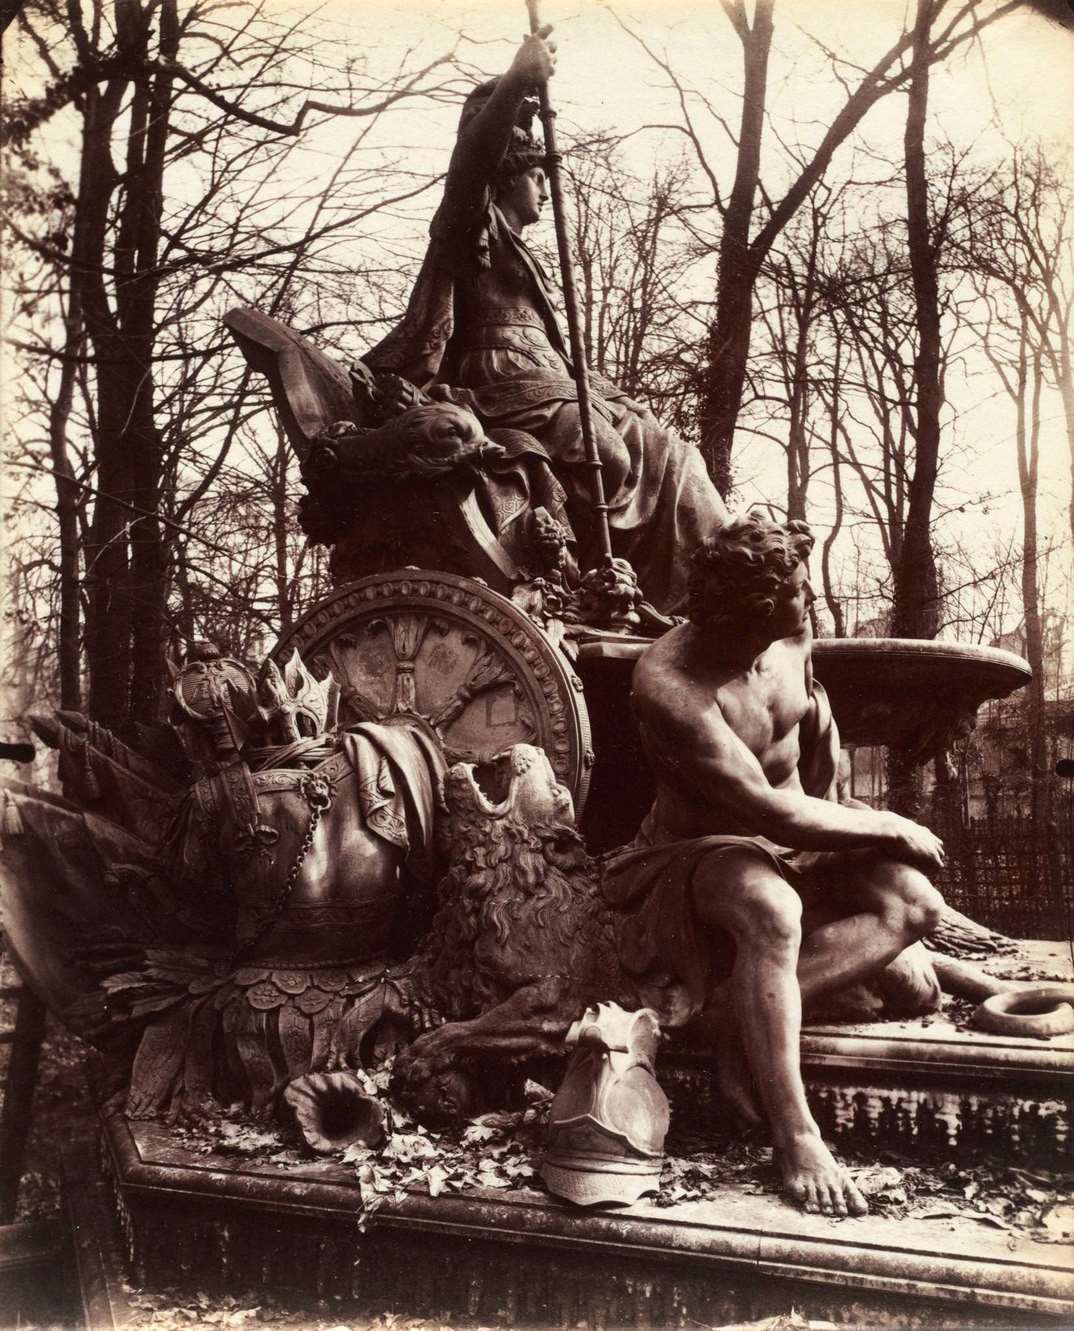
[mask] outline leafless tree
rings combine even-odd
[[[696,375],[696,355],[704,325],[689,288],[697,254],[679,219],[687,207],[687,165],[680,157],[655,167],[647,178],[639,178],[625,166],[613,135],[605,133],[573,144],[567,160],[572,228],[572,245],[588,363],[634,396],[645,399],[663,420],[690,431]]]
[[[79,620],[84,613],[90,712],[111,725],[154,716],[161,686],[174,546],[223,467],[243,418],[233,370],[220,367],[219,314],[238,297],[278,311],[295,273],[303,263],[306,308],[324,300],[309,259],[316,252],[324,286],[343,269],[331,251],[342,233],[376,210],[420,193],[430,182],[387,168],[383,153],[364,156],[364,138],[375,118],[404,98],[440,95],[453,88],[449,56],[421,65],[410,60],[381,78],[315,22],[276,20],[255,4],[230,8],[198,3],[180,10],[176,0],[95,0],[85,5],[30,0],[16,19],[24,44],[38,55],[40,76],[9,97],[5,133],[8,157],[32,207],[9,210],[6,221],[12,243],[40,265],[37,293],[24,285],[25,334],[18,341],[23,358],[50,366],[47,467],[56,480],[60,552],[59,638],[64,701],[77,701]],[[339,161],[327,195],[322,182],[304,197],[278,198],[272,180],[301,136],[336,116],[356,123],[353,147]],[[89,392],[84,421],[90,438],[91,472],[81,484],[72,455],[72,402],[79,376]],[[70,180],[46,161],[51,139],[75,131],[80,161]],[[79,517],[90,512],[79,602]]]
[[[704,151],[697,118],[707,113],[728,128],[703,92],[686,87],[666,57],[639,33],[628,28],[668,78],[678,96],[682,118],[679,126],[693,145],[712,190],[712,204],[722,217],[715,310],[708,336],[705,372],[699,396],[701,446],[717,486],[727,495],[733,484],[732,455],[734,434],[747,377],[756,282],[773,244],[828,170],[834,156],[880,99],[916,81],[919,97],[927,68],[948,58],[1018,6],[1016,0],[985,5],[977,0],[931,0],[920,10],[920,21],[902,33],[869,69],[861,69],[828,50],[832,74],[846,91],[846,99],[815,146],[794,152],[791,183],[778,195],[763,186],[761,165],[766,116],[768,69],[776,27],[776,0],[756,0],[751,18],[744,0],[720,0],[742,49],[743,73],[740,123],[736,135],[736,170],[730,190],[724,193]]]
[[[1046,784],[1047,752],[1045,741],[1045,656],[1040,572],[1048,543],[1039,526],[1040,448],[1043,396],[1058,391],[1069,436],[1071,307],[1070,271],[1074,196],[1038,148],[1013,151],[1009,163],[994,176],[990,193],[978,199],[962,245],[962,257],[977,286],[984,309],[981,324],[981,346],[1015,410],[1014,442],[1022,510],[1022,535],[1019,577],[1027,658],[1034,672],[1027,689],[1026,726],[1035,809]]]

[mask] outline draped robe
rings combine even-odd
[[[493,195],[494,176],[508,146],[519,103],[501,86],[459,135],[440,207],[432,222],[430,243],[404,318],[365,359],[371,367],[394,371],[436,396],[470,408],[487,428],[516,428],[531,434],[543,448],[568,495],[568,511],[577,536],[582,569],[593,566],[599,553],[572,366],[556,316],[550,284],[540,264],[497,207]],[[604,376],[590,374],[595,438],[602,465],[614,554],[630,560],[646,598],[663,611],[674,609],[684,600],[686,560],[691,550],[728,516],[698,452]]]

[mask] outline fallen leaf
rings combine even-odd
[[[467,1142],[479,1143],[488,1141],[496,1137],[499,1129],[487,1124],[474,1122],[467,1127],[463,1134],[463,1140]]]
[[[1051,1207],[1042,1217],[1042,1223],[1044,1234],[1048,1236],[1049,1241],[1063,1241],[1074,1237],[1074,1204],[1064,1202]]]
[[[483,1187],[500,1189],[507,1188],[511,1186],[510,1180],[504,1178],[496,1174],[488,1173],[479,1173],[478,1178],[478,1184]]]

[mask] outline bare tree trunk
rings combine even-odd
[[[805,520],[807,516],[807,499],[811,471],[808,421],[810,386],[808,365],[815,309],[818,251],[823,222],[815,207],[812,212],[809,246],[803,284],[799,292],[793,279],[791,286],[796,333],[793,359],[788,438],[788,479],[787,514],[789,520]]]
[[[1067,439],[1070,454],[1071,476],[1071,488],[1068,509],[1071,536],[1074,541],[1074,355],[1072,355],[1070,322],[1074,305],[1074,292],[1059,313],[1060,324],[1057,339],[1058,345],[1053,360],[1056,380],[1059,388],[1063,405]]]
[[[726,6],[743,48],[744,75],[743,98],[736,173],[724,219],[718,262],[716,317],[710,330],[700,400],[700,447],[716,486],[726,499],[732,489],[731,448],[745,380],[750,341],[753,289],[759,267],[759,258],[750,252],[750,229],[759,176],[769,57],[773,33],[774,0],[757,0],[752,28],[748,25],[743,0]]]
[[[154,386],[151,367],[156,332],[157,262],[162,214],[164,165],[169,131],[173,80],[166,67],[178,56],[177,0],[163,0],[159,10],[159,57],[165,69],[153,76],[146,93],[147,121],[137,176],[137,192],[129,182],[129,204],[135,211],[136,271],[131,294],[132,345],[145,367],[132,407],[131,443],[133,447],[134,501],[142,512],[131,525],[132,682],[131,711],[133,719],[146,722],[156,720],[165,674],[167,563],[159,518],[164,449],[154,412]]]
[[[89,95],[85,128],[84,177],[90,221],[86,241],[84,295],[87,328],[96,352],[98,419],[98,499],[95,506],[89,567],[91,591],[87,629],[92,715],[109,726],[120,727],[131,717],[145,722],[155,719],[164,677],[166,562],[159,519],[163,448],[154,417],[153,362],[163,177],[173,79],[165,70],[134,76],[121,206],[116,223],[111,265],[106,264],[109,205],[118,180],[109,147],[127,82],[113,79],[100,97]],[[146,70],[152,13],[133,0],[114,0],[117,43],[134,68]],[[164,0],[159,9],[159,56],[173,62],[178,48],[177,0]],[[104,275],[110,265],[114,271],[114,309],[108,296]]]
[[[828,442],[833,474],[833,488],[835,509],[833,521],[823,543],[821,557],[822,581],[826,605],[832,617],[835,636],[842,637],[846,635],[846,624],[842,605],[834,591],[831,575],[831,554],[836,540],[842,528],[844,513],[844,502],[839,445],[839,412],[842,389],[842,339],[836,334],[832,365],[829,410],[830,425]]]
[[[292,626],[292,585],[290,580],[287,541],[288,530],[287,491],[288,459],[289,455],[287,438],[281,427],[277,424],[277,448],[273,461],[271,476],[271,494],[277,611],[280,635],[286,634]]]
[[[56,510],[59,533],[59,651],[60,707],[78,711],[82,704],[81,676],[80,549],[79,511],[81,498],[68,451],[67,435],[82,344],[81,306],[77,275],[72,273],[65,319],[64,355],[57,392],[49,408],[49,444],[56,489]]]
[[[1035,349],[1032,366],[1029,362],[1027,321],[1023,314],[1019,345],[1016,444],[1023,517],[1023,544],[1021,566],[1021,587],[1026,637],[1026,657],[1034,673],[1025,693],[1032,787],[1032,815],[1035,824],[1043,814],[1042,800],[1047,774],[1046,740],[1044,728],[1044,695],[1045,691],[1043,641],[1037,572],[1038,556],[1038,533],[1037,510],[1042,355],[1039,348]]]
[[[196,631],[192,590],[190,583],[190,573],[185,542],[177,540],[174,544],[174,576],[179,602],[175,625],[180,642],[174,644],[177,651],[177,656],[188,649],[197,636]]]
[[[939,625],[939,586],[931,536],[932,509],[937,473],[940,436],[940,412],[943,402],[937,250],[930,225],[924,142],[929,86],[929,36],[935,0],[917,0],[905,137],[905,156],[908,244],[915,301],[918,340],[914,366],[915,426],[915,460],[902,546],[894,568],[892,631],[898,637],[933,638]],[[917,812],[921,779],[908,754],[893,748],[889,754],[889,797],[894,807],[905,814]]]
[[[94,718],[111,727],[123,725],[128,715],[131,663],[130,637],[131,609],[127,592],[127,500],[131,491],[129,461],[124,442],[125,422],[120,397],[101,381],[102,366],[120,365],[120,334],[106,292],[104,277],[110,199],[119,179],[110,153],[112,135],[127,86],[126,79],[113,78],[100,91],[92,85],[85,94],[82,156],[74,257],[81,269],[84,317],[98,363],[97,410],[97,492],[86,555],[87,614],[86,643],[89,672],[89,709]]]

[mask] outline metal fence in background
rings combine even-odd
[[[1048,812],[1035,817],[1019,811],[1003,817],[965,819],[934,817],[927,820],[944,839],[949,864],[937,884],[952,906],[991,928],[1015,937],[1059,939],[1070,938],[1074,909],[1074,799],[1064,790]]]

